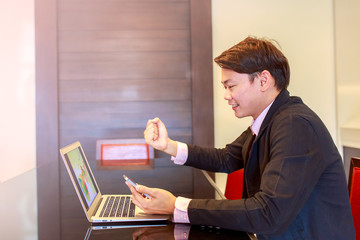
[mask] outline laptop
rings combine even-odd
[[[162,221],[167,221],[170,217],[167,215],[152,215],[144,213],[142,210],[132,203],[132,195],[110,194],[112,195],[102,195],[96,181],[79,140],[74,143],[60,149],[60,153],[81,204],[89,222],[94,223],[139,222]]]

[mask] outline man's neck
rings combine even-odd
[[[266,97],[262,100],[262,104],[261,105],[260,110],[256,116],[253,116],[253,121],[257,121],[256,120],[260,115],[269,105],[270,104],[272,104],[276,98],[280,93],[280,91],[276,89],[275,89],[270,93],[268,93]]]
[[[253,134],[258,135],[259,131],[263,121],[265,118],[267,114],[275,99],[260,113],[260,114],[253,122],[251,126],[251,131],[252,129]]]

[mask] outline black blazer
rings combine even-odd
[[[344,239],[348,240],[355,239],[355,233],[349,201],[346,180],[342,160],[328,130],[316,114],[305,105],[299,97],[289,97],[289,92],[285,90],[278,95],[268,112],[261,126],[259,133],[254,142],[248,161],[246,158],[252,134],[250,128],[241,134],[233,143],[229,144],[223,149],[205,148],[189,145],[189,153],[186,165],[210,171],[231,173],[245,166],[243,200],[204,200],[194,199],[190,202],[188,210],[189,219],[192,224],[212,225],[224,228],[257,233],[258,239],[296,239],[319,240]]]

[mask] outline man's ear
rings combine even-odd
[[[260,81],[259,80],[261,91],[265,91],[272,85],[270,84],[274,84],[274,80],[271,74],[268,70],[263,70],[263,71],[259,73],[258,77]]]

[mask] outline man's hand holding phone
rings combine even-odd
[[[135,183],[129,178],[125,175],[123,175],[123,177],[125,180],[125,181],[129,183],[136,189],[137,185],[136,183]],[[148,199],[152,198],[148,195],[149,194],[138,192],[145,197],[150,198]]]
[[[156,188],[150,188],[140,185],[136,184],[127,177],[126,183],[132,193],[132,202],[136,205],[146,213],[151,214],[173,214],[175,207],[176,196],[165,190]]]

